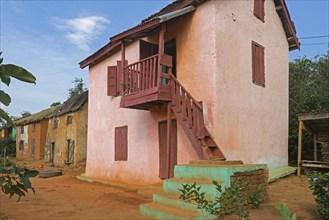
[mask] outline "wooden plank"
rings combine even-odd
[[[171,103],[169,102],[167,106],[167,138],[166,142],[167,146],[167,152],[168,158],[166,166],[167,166],[168,173],[168,177],[169,177],[170,167],[170,159],[171,151],[170,153],[171,147],[171,135],[172,137],[171,128]]]
[[[161,57],[164,53],[164,46],[165,42],[164,39],[164,35],[166,31],[166,23],[162,23],[161,25],[161,29],[159,33],[159,56]],[[158,87],[161,83],[161,79],[160,74],[162,71],[161,59],[159,57],[158,62],[158,70],[157,72],[159,76],[158,75],[157,83]]]
[[[198,138],[201,139],[205,137],[204,132],[204,124],[203,111],[198,109]],[[202,102],[200,103],[201,105],[202,107]]]
[[[183,116],[182,114],[183,121],[186,121],[187,119],[187,112],[186,103],[186,99],[189,99],[186,97],[186,93],[184,91],[182,94],[183,99],[182,97],[182,110]]]
[[[145,83],[146,89],[148,89],[150,88],[150,79],[149,68],[150,60],[147,60],[145,64],[146,66],[145,67],[146,81],[146,85]]]
[[[298,156],[297,163],[298,167],[297,172],[297,176],[299,177],[301,173],[301,166],[300,162],[301,164],[302,152],[302,138],[303,122],[301,121],[299,121],[298,134]]]
[[[160,88],[155,87],[150,89],[142,91],[141,91],[131,94],[123,96],[122,98],[127,100],[130,99],[134,99],[134,98],[146,96],[152,94],[158,93],[159,89]]]
[[[192,111],[191,101],[190,99],[186,99],[187,114],[188,116],[188,127],[190,130],[193,126]]]
[[[110,96],[116,96],[117,94],[118,89],[117,88],[117,66],[108,66],[107,71],[107,95]]]
[[[160,55],[160,65],[163,65],[169,67],[173,67],[173,65],[172,56],[171,56],[164,54],[162,55]]]

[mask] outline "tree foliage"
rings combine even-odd
[[[0,156],[0,187],[3,193],[10,196],[8,197],[10,198],[16,195],[18,196],[18,200],[28,192],[28,189],[31,189],[34,193],[34,189],[31,184],[29,178],[38,175],[38,171],[19,167],[9,161],[6,157],[6,153],[5,152],[2,159]],[[8,86],[10,86],[11,78],[15,78],[21,81],[31,83],[35,83],[36,79],[32,73],[21,67],[11,64],[2,64],[3,58],[0,57],[0,78],[1,82]],[[11,98],[7,93],[0,89],[0,104],[7,106],[11,103]],[[4,111],[0,107],[0,121],[5,121],[9,124],[11,124],[12,120],[10,116]],[[1,57],[2,52],[0,52]],[[1,157],[2,152],[0,152]]]
[[[21,81],[29,83],[35,83],[36,79],[32,73],[21,67],[13,64],[2,64],[3,60],[1,57],[2,52],[0,52],[0,77],[1,83],[5,84],[5,85],[9,86],[11,81],[11,78],[15,78]],[[11,103],[11,99],[9,95],[9,94],[0,89],[0,104],[7,106]],[[4,111],[0,108],[0,118],[8,123],[12,123],[12,120],[10,116]]]
[[[87,88],[86,88],[82,78],[75,78],[75,80],[71,82],[75,85],[74,86],[73,88],[69,88],[68,93],[69,91],[69,97],[67,98],[71,98],[77,95],[84,93],[86,90],[87,92]]]
[[[53,103],[49,106],[52,107],[54,107],[62,104],[60,103],[62,102],[58,101]]]
[[[290,63],[289,68],[289,121],[289,158],[291,162],[296,163],[297,155],[298,131],[298,123],[297,114],[306,113],[314,113],[329,112],[329,50],[327,53],[310,59],[305,57],[299,58]],[[313,143],[312,142],[313,137],[306,133],[303,142],[303,155],[305,155],[306,159],[311,159],[312,151],[311,153]]]

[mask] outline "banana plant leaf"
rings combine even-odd
[[[30,83],[35,83],[36,81],[36,79],[34,75],[25,69],[21,67],[11,64],[2,64],[4,65],[0,65],[0,73],[3,74],[13,77],[21,81],[27,82]]]
[[[11,98],[8,94],[1,90],[0,91],[0,102],[4,104],[6,106],[8,106],[11,102]]]
[[[7,113],[0,108],[0,118],[4,119],[8,124],[12,124],[13,122],[11,118],[9,117]]]
[[[9,85],[11,81],[11,80],[10,76],[7,75],[0,72],[0,78],[3,83],[5,83],[8,87]]]

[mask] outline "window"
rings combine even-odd
[[[252,79],[255,84],[265,87],[265,74],[264,55],[264,47],[254,42],[252,42]]]
[[[264,8],[264,4],[265,0],[254,0],[254,15],[258,18],[264,22],[265,13]]]
[[[19,148],[20,152],[22,150],[24,150],[24,142],[22,139],[19,143]]]
[[[54,118],[54,120],[53,129],[57,129],[59,121],[59,119],[58,118]]]
[[[36,125],[34,123],[32,126],[32,132],[35,132]]]
[[[23,134],[24,134],[24,126],[20,126],[20,133]]]
[[[117,66],[108,66],[107,79],[108,86],[107,95],[110,96],[117,96],[118,92],[117,84]]]
[[[128,157],[128,126],[123,126],[121,127],[116,127],[115,130],[115,161],[127,161]]]
[[[67,126],[68,124],[72,124],[73,118],[73,116],[67,116],[66,122]]]

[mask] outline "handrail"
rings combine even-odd
[[[173,110],[177,113],[181,113],[181,117],[183,121],[187,121],[188,127],[192,131],[195,138],[200,139],[204,138],[205,134],[204,133],[204,128],[203,109],[201,104],[195,100],[192,96],[183,86],[176,78],[174,75],[169,72],[170,79],[171,79],[170,83],[172,96],[172,103],[171,103]],[[199,146],[193,146],[197,149]]]
[[[147,60],[150,60],[155,57],[159,56],[159,54],[155,54],[157,55],[150,56],[141,60],[137,61],[126,66],[124,67],[127,68],[128,68],[134,65],[138,64]]]
[[[169,73],[172,80],[174,80],[182,89],[189,97],[197,107],[201,110],[203,109],[199,102],[194,99],[193,97],[184,87],[176,78],[172,73]]]

